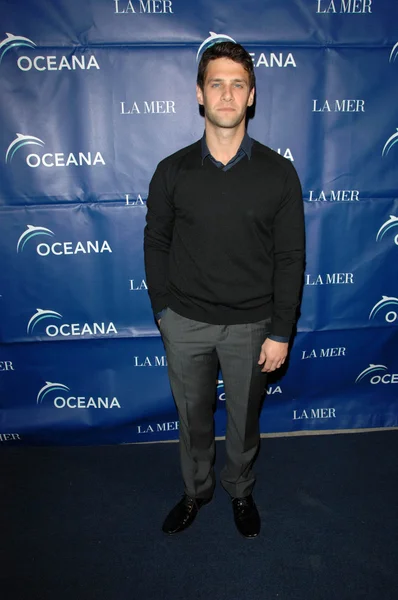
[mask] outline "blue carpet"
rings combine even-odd
[[[166,537],[160,529],[163,518],[182,493],[178,463],[178,444],[93,447],[3,448],[1,473],[2,489],[0,497],[1,531],[0,592],[2,600],[261,600],[388,600],[398,599],[398,455],[397,451],[398,431],[354,434],[264,439],[256,468],[258,479],[254,494],[263,522],[260,538],[245,540],[235,530],[229,498],[219,485],[212,503],[202,509],[191,528],[176,537]],[[217,473],[223,464],[224,442],[217,444]]]

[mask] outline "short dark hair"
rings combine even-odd
[[[228,41],[216,43],[208,48],[203,54],[198,66],[197,81],[199,88],[203,90],[206,70],[209,62],[219,58],[228,58],[242,65],[249,75],[249,87],[251,91],[255,86],[255,76],[252,58],[242,45]]]

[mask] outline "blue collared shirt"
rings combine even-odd
[[[208,148],[204,134],[201,141],[202,159],[202,164],[208,156],[216,166],[224,171],[227,171],[237,164],[240,160],[246,156],[247,156],[250,161],[253,141],[245,131],[245,134],[237,153],[225,166],[222,162],[216,160],[211,154]]]

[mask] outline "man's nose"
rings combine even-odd
[[[232,90],[231,86],[227,85],[226,84],[223,88],[222,99],[226,101],[230,101],[232,98]]]

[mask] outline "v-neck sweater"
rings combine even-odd
[[[186,318],[207,323],[225,325],[250,323],[271,317],[271,335],[289,337],[295,322],[303,276],[304,252],[304,226],[303,205],[300,182],[292,163],[269,148],[253,140],[250,160],[246,155],[228,170],[219,169],[209,157],[202,159],[200,140],[168,157],[159,163],[150,184],[147,202],[147,223],[144,235],[145,263],[148,290],[154,313],[168,307]]]

